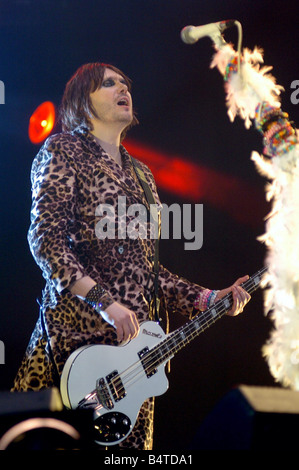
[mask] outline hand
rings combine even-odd
[[[249,301],[252,297],[239,285],[249,279],[249,276],[245,276],[240,278],[230,287],[226,289],[220,290],[216,297],[216,301],[221,299],[230,292],[232,292],[233,300],[233,304],[231,309],[226,313],[231,316],[235,316],[242,312],[245,306]]]
[[[128,341],[136,337],[139,331],[139,324],[136,316],[134,312],[128,309],[117,302],[113,302],[110,306],[106,308],[106,310],[101,312],[102,317],[116,329],[117,335],[117,339],[119,343],[123,343]]]

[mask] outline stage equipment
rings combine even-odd
[[[259,387],[242,385],[232,390],[219,401],[211,412],[204,420],[196,433],[191,445],[191,450],[262,450],[266,451],[295,449],[298,441],[299,413],[299,392],[272,387]]]
[[[29,123],[28,133],[30,141],[35,144],[38,144],[45,140],[50,134],[53,129],[55,121],[55,107],[53,103],[49,101],[46,101],[39,105],[30,118]]]
[[[258,239],[268,247],[265,264],[268,269],[263,281],[264,293],[264,311],[272,320],[275,326],[263,348],[263,352],[275,381],[299,391],[299,277],[298,273],[299,259],[299,174],[298,167],[299,155],[298,132],[286,113],[281,110],[280,95],[283,89],[269,72],[273,67],[261,67],[263,60],[262,51],[255,47],[253,51],[245,48],[242,52],[242,27],[238,22],[239,36],[237,53],[231,45],[226,43],[220,33],[214,42],[215,52],[210,68],[217,67],[223,76],[229,117],[232,122],[237,115],[244,120],[246,129],[254,123],[257,130],[262,134],[264,147],[263,156],[253,151],[251,158],[255,163],[258,172],[270,181],[266,187],[266,199],[272,202],[272,209],[266,219],[266,232]]]
[[[203,37],[209,36],[212,40],[212,41],[217,43],[219,37],[222,43],[222,33],[227,29],[235,25],[236,21],[234,20],[225,20],[227,21],[222,21],[205,25],[199,26],[194,26],[190,25],[183,28],[181,32],[181,39],[187,44],[193,44]]]
[[[92,449],[94,445],[93,436],[94,431],[93,424],[93,416],[89,410],[68,411],[64,409],[58,389],[54,388],[36,392],[31,391],[25,392],[0,392],[0,450],[73,450]]]

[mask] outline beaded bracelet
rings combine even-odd
[[[85,298],[85,301],[94,308],[98,311],[102,311],[101,310],[105,311],[107,307],[113,303],[113,300],[104,288],[98,284],[96,284],[88,293]]]
[[[297,143],[297,137],[294,135],[289,137],[285,138],[277,143],[276,142],[272,142],[265,146],[264,149],[264,154],[270,157],[281,156],[289,152],[294,148],[296,147]]]
[[[264,154],[271,156],[281,155],[289,151],[296,145],[297,141],[295,130],[289,121],[279,119],[277,123],[274,124],[265,132],[263,141],[264,145]]]
[[[280,107],[271,105],[268,103],[264,102],[258,105],[255,111],[255,126],[258,131],[263,134],[267,129],[268,126],[279,119],[288,119],[288,114],[281,111]]]
[[[268,126],[264,133],[264,142],[269,142],[275,134],[276,134],[280,131],[285,128],[285,122],[281,121],[283,120],[278,119],[278,121],[274,121],[270,124]]]
[[[255,126],[259,132],[264,135],[263,144],[264,142],[264,154],[270,157],[280,156],[288,152],[296,146],[297,142],[297,137],[296,132],[292,125],[288,119],[289,117],[287,113],[281,111],[278,106],[273,106],[265,102],[258,105],[255,111]]]
[[[208,307],[209,307],[215,303],[215,300],[219,291],[217,290],[213,290],[209,296],[208,301]]]
[[[219,291],[220,290],[214,290],[204,289],[196,298],[194,302],[194,308],[201,311],[204,311],[214,304],[217,295]]]
[[[225,82],[229,81],[230,78],[233,73],[237,73],[238,69],[238,55],[235,55],[233,59],[228,63],[225,69],[224,76],[224,80]],[[242,60],[241,58],[240,60]]]
[[[209,290],[205,290],[203,293],[202,298],[201,296],[201,300],[200,309],[202,310],[206,310],[204,309],[208,308],[208,302],[209,296],[211,291]]]

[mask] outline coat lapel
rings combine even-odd
[[[94,155],[93,156],[100,160],[102,171],[115,181],[123,188],[125,192],[134,197],[138,202],[142,202],[142,204],[147,204],[147,202],[142,188],[135,173],[130,156],[126,149],[122,145],[120,150],[121,150],[123,165],[122,167],[119,165],[106,153],[93,135],[89,133],[87,129],[83,127],[79,127],[74,130],[73,133],[80,138],[85,148]]]

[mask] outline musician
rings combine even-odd
[[[132,105],[131,82],[125,74],[113,66],[99,63],[93,63],[81,66],[67,84],[61,106],[62,133],[54,135],[48,138],[33,161],[31,177],[32,185],[32,198],[31,223],[28,233],[28,240],[32,254],[46,281],[40,304],[40,313],[23,360],[14,383],[13,391],[38,390],[59,385],[59,379],[65,362],[71,352],[85,344],[99,344],[116,345],[135,338],[139,331],[140,323],[149,319],[154,289],[153,260],[155,240],[149,237],[119,236],[124,221],[116,217],[113,222],[116,229],[114,238],[97,236],[97,224],[103,219],[98,210],[106,204],[115,209],[120,196],[125,196],[127,206],[138,203],[148,207],[147,199],[134,169],[132,161],[122,142],[129,128],[138,122]],[[214,291],[181,278],[160,265],[158,275],[158,288],[161,307],[171,314],[175,311],[187,317],[206,308],[229,292],[233,294],[233,305],[228,314],[235,315],[242,311],[250,296],[239,286],[247,277],[239,278],[231,287],[218,291]],[[132,433],[119,445],[123,448],[151,449],[153,440],[153,421],[154,399],[150,398],[144,403]],[[147,166],[139,162],[142,171],[158,205],[160,201],[152,174]],[[130,216],[124,222],[129,228]]]

